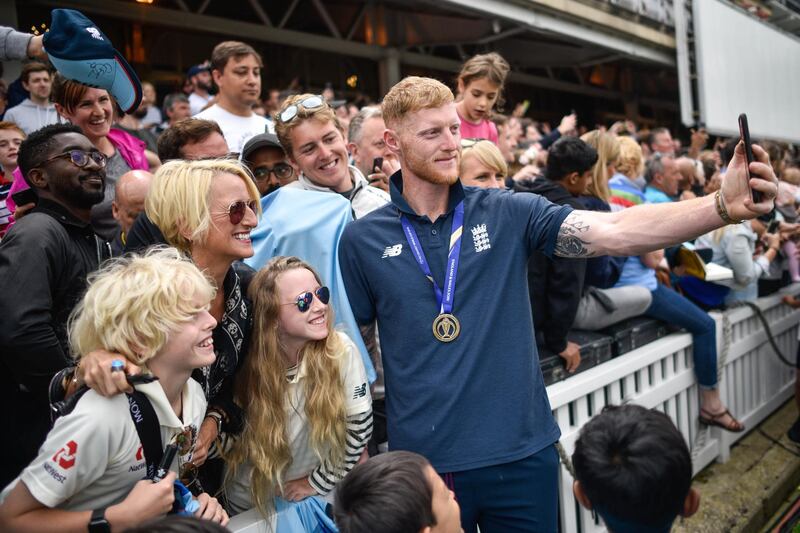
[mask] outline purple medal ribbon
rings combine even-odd
[[[402,213],[400,218],[406,238],[413,254],[420,268],[424,274],[432,283],[437,302],[440,306],[440,314],[452,314],[458,267],[461,238],[463,231],[464,206],[462,200],[455,208],[452,224],[444,286],[444,293],[439,287],[433,277],[428,263],[419,240],[414,229],[406,217]]]

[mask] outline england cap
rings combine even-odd
[[[69,9],[53,9],[50,29],[45,35],[43,41],[45,50],[51,62],[64,77],[92,87],[105,89],[111,93],[126,113],[133,112],[139,105],[142,98],[141,84],[135,72],[120,53],[116,51],[107,36],[101,32],[94,23],[78,11]]]

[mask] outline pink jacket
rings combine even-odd
[[[148,170],[149,166],[145,154],[145,143],[139,139],[122,130],[111,128],[108,134],[108,138],[132,170]],[[12,198],[13,193],[30,188],[18,168],[13,171],[14,180],[5,203],[12,214],[12,217],[6,231],[14,224],[13,214],[17,207]]]

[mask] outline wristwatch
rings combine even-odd
[[[106,508],[101,508],[93,511],[88,525],[88,533],[111,533],[111,527],[105,517]]]

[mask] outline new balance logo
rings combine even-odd
[[[363,384],[354,388],[354,392],[353,397],[354,400],[366,396],[366,389],[367,385],[368,384],[364,383]]]
[[[402,251],[402,244],[398,244],[386,247],[383,253],[382,258],[393,257],[399,256]]]
[[[491,245],[487,231],[486,224],[481,224],[471,228],[471,231],[474,243],[476,253],[491,249]]]

